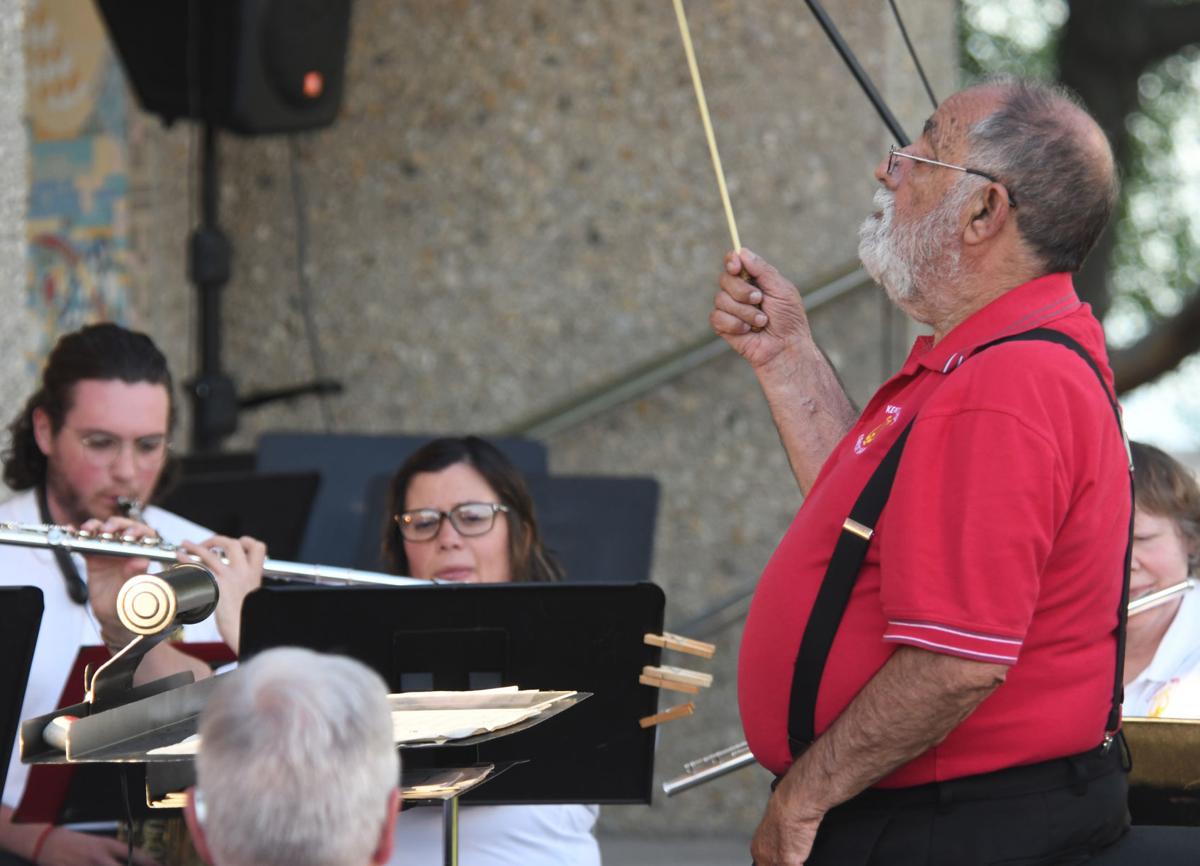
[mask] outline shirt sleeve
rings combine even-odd
[[[1018,412],[972,408],[924,412],[915,421],[881,525],[881,595],[887,624],[883,640],[975,660],[1009,665],[1016,664],[1039,596],[1040,580],[1069,496],[1055,439]]]

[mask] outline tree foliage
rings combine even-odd
[[[964,0],[961,8],[963,65],[969,76],[998,72],[1056,78],[1077,92],[1111,139],[1123,180],[1122,199],[1115,218],[1076,280],[1077,289],[1104,320],[1114,346],[1109,353],[1121,392],[1154,379],[1200,349],[1200,200],[1200,0]]]

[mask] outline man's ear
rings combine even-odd
[[[998,235],[1012,217],[1008,193],[1000,183],[990,183],[982,192],[982,196],[972,200],[969,220],[963,232],[963,242],[968,245],[975,245],[986,242]]]
[[[36,444],[43,455],[49,457],[53,447],[53,426],[49,417],[43,408],[39,407],[33,410],[32,417],[33,432]]]
[[[371,863],[380,866],[387,863],[391,858],[394,846],[395,828],[400,806],[400,792],[398,788],[394,788],[389,795],[385,819],[381,828],[376,848],[372,855]]]
[[[210,866],[216,866],[209,850],[201,822],[196,814],[194,801],[195,789],[193,785],[186,792],[187,797],[184,809],[184,818],[190,834],[192,842],[198,854],[204,862]]]

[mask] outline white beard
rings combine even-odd
[[[938,206],[910,228],[895,229],[894,220],[894,195],[886,189],[878,188],[872,201],[882,215],[868,217],[860,226],[859,258],[870,276],[882,287],[893,302],[906,309],[940,283],[956,279],[959,272],[960,246],[956,235],[960,211],[971,191],[965,184],[956,184]]]

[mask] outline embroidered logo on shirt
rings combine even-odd
[[[866,449],[878,436],[884,430],[898,421],[901,413],[901,407],[889,404],[885,408],[885,417],[883,421],[868,433],[860,435],[854,445],[855,454],[863,454]]]

